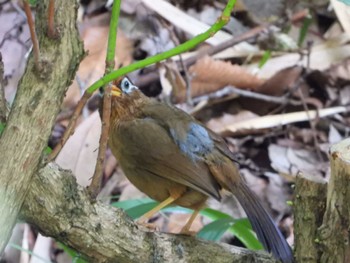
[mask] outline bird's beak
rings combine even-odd
[[[111,92],[112,96],[120,97],[122,93],[121,89],[118,87],[114,85],[113,84]]]

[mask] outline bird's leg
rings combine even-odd
[[[202,209],[206,202],[207,198],[206,199],[194,208],[193,207],[194,211],[189,219],[183,228],[181,229],[180,234],[189,235],[195,235],[196,233],[197,232],[191,231],[190,230],[192,224],[199,213],[201,209]]]
[[[149,227],[152,225],[147,224],[147,221],[158,212],[165,207],[169,205],[179,198],[180,196],[181,198],[181,194],[171,194],[168,198],[149,211],[137,220],[137,223],[143,225],[147,227]]]
[[[196,209],[192,214],[191,216],[183,228],[181,229],[180,234],[188,235],[192,235],[192,236],[196,234],[196,232],[192,231],[190,231],[190,229],[192,225],[193,222],[197,216],[200,210],[201,209]]]

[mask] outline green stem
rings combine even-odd
[[[230,18],[231,12],[237,0],[229,0],[222,14],[218,19],[207,31],[203,33],[198,35],[192,39],[172,49],[162,53],[145,59],[124,67],[114,71],[106,75],[91,85],[87,90],[88,93],[92,93],[99,88],[105,85],[109,82],[115,79],[128,73],[161,61],[177,55],[193,48],[207,39],[211,37],[223,27],[227,24]]]
[[[114,0],[112,11],[110,24],[109,31],[108,44],[106,58],[106,66],[105,73],[107,74],[111,73],[114,69],[115,65],[115,52],[117,35],[118,21],[119,20],[120,8],[121,0]],[[106,84],[108,83],[103,83]]]

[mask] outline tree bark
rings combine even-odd
[[[326,211],[323,218],[323,223],[319,230],[320,240],[323,251],[320,262],[350,262],[350,234],[349,230],[350,214],[350,144],[350,139],[346,139],[337,144],[333,145],[331,149],[330,161],[331,165],[331,176],[328,184],[327,197],[327,202]]]
[[[33,57],[29,59],[25,74],[22,78],[4,131],[0,140],[0,151],[1,155],[0,170],[0,209],[1,213],[0,222],[0,255],[3,250],[10,236],[18,214],[26,195],[33,176],[38,168],[43,151],[47,145],[49,136],[66,90],[75,74],[77,68],[83,55],[83,50],[76,27],[76,15],[77,1],[66,0],[61,1],[55,13],[55,18],[60,28],[60,39],[52,40],[46,37],[47,26],[46,19],[48,0],[38,1],[37,10],[36,29],[40,46],[40,68],[40,73],[35,67]]]
[[[318,228],[322,225],[322,220],[326,205],[326,197],[327,187],[326,180],[316,182],[311,178],[306,178],[299,174],[296,179],[294,200],[293,204],[294,210],[294,216],[295,256],[296,262],[311,263],[319,261],[321,255],[320,246],[318,242]]]
[[[223,244],[213,243],[187,236],[161,233],[157,232],[153,233],[147,232],[145,228],[136,225],[121,209],[117,209],[100,202],[91,202],[87,191],[77,184],[74,176],[69,172],[61,169],[55,164],[52,163],[40,170],[38,174],[34,177],[29,191],[21,211],[21,218],[35,226],[43,234],[61,241],[83,254],[89,262],[133,262],[137,263],[142,262],[162,263],[169,262],[214,262],[218,263],[245,262],[276,262],[264,252],[252,251]]]

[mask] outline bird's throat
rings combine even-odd
[[[138,115],[141,111],[140,110],[144,104],[149,98],[145,96],[139,91],[135,91],[130,94],[122,94],[122,96],[118,97],[112,97],[112,103],[111,120],[113,120],[117,122],[122,120],[126,120],[138,117]]]

